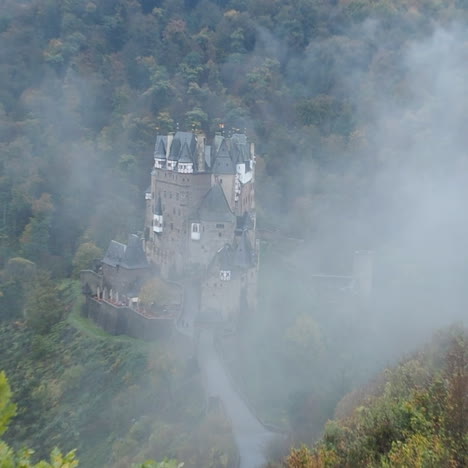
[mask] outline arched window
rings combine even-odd
[[[194,240],[199,240],[200,238],[200,223],[192,223],[191,226],[191,239]]]

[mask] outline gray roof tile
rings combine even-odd
[[[204,197],[201,203],[198,211],[199,219],[203,221],[214,222],[229,222],[233,223],[235,221],[235,217],[230,208],[222,188],[219,184],[214,184]]]

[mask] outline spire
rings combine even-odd
[[[244,268],[249,268],[252,264],[252,248],[246,231],[243,231],[241,238],[238,244],[234,254],[234,264],[239,267]]]
[[[168,142],[168,137],[163,135],[158,135],[156,138],[154,150],[154,158],[157,159],[165,159],[166,157],[166,150]]]
[[[220,144],[219,148],[216,155],[216,158],[213,165],[213,173],[218,174],[236,174],[235,166],[232,160],[230,155],[229,150],[226,139],[223,139]]]
[[[163,139],[160,139],[159,144],[156,149],[155,152],[155,158],[161,159],[165,159],[166,157],[166,150]]]

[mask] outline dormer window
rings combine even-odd
[[[229,281],[231,278],[231,271],[227,270],[220,270],[220,280],[223,281]]]
[[[191,239],[194,240],[199,240],[200,238],[200,223],[192,223],[191,226]]]
[[[179,163],[178,166],[178,172],[181,173],[193,173],[193,163]]]
[[[170,160],[168,160],[167,163],[167,169],[170,170],[174,170],[176,165],[176,161]]]

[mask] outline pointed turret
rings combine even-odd
[[[247,268],[251,267],[253,262],[252,247],[248,238],[247,231],[243,231],[243,232],[239,241],[236,249],[234,253],[234,257],[233,261],[234,265],[240,268]]]
[[[212,168],[214,174],[235,174],[236,172],[235,164],[233,162],[230,155],[229,150],[226,139],[223,139],[216,154],[216,158],[213,165],[213,170]]]
[[[193,162],[190,150],[187,142],[184,142],[181,149],[179,156],[177,168],[179,173],[193,173]]]
[[[168,141],[166,136],[158,136],[156,140],[155,147],[154,155],[155,163],[155,168],[164,168],[166,163],[166,155],[167,149],[166,149]]]
[[[229,244],[226,244],[218,253],[219,273],[221,281],[227,281],[231,280],[231,275],[233,264],[233,250]]]

